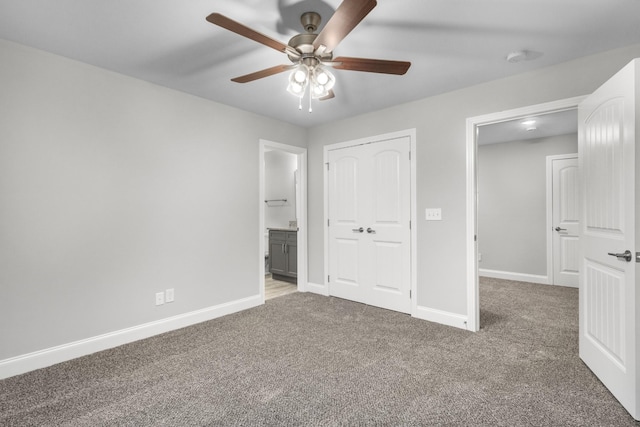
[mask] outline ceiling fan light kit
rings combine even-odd
[[[217,13],[213,13],[207,17],[207,21],[286,54],[293,65],[280,65],[231,79],[233,82],[245,83],[287,71],[291,71],[288,82],[287,91],[299,98],[299,110],[302,106],[302,100],[307,92],[309,97],[309,112],[312,112],[311,99],[326,100],[334,97],[333,88],[336,82],[335,77],[327,68],[332,67],[337,69],[388,74],[404,75],[410,67],[410,62],[347,57],[333,58],[333,50],[362,20],[377,4],[376,0],[344,0],[319,34],[315,33],[321,22],[321,16],[315,12],[307,12],[301,15],[301,23],[306,32],[293,36],[287,45],[282,43]]]

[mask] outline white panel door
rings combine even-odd
[[[329,151],[329,291],[331,295],[406,313],[410,313],[410,162],[409,158],[410,144],[408,136],[390,140]]]
[[[361,269],[365,261],[363,257],[364,231],[362,213],[362,205],[367,203],[363,200],[363,192],[362,187],[366,172],[361,169],[368,167],[359,149],[351,148],[329,152],[329,219],[330,223],[329,232],[329,276],[331,295],[355,301],[366,303],[366,292]]]
[[[579,158],[582,194],[580,269],[579,339],[580,357],[607,387],[636,420],[640,417],[638,386],[638,317],[637,265],[635,261],[636,239],[636,145],[637,141],[636,128],[640,111],[637,101],[640,61],[635,59],[579,105]],[[627,259],[622,255],[629,250]]]
[[[552,160],[552,189],[553,245],[553,280],[555,285],[578,287],[579,269],[579,237],[578,239],[580,214],[579,197],[578,158],[570,158],[556,159]]]

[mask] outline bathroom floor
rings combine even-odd
[[[297,285],[292,283],[276,280],[272,278],[271,274],[267,274],[265,277],[265,300],[267,300],[295,292],[297,292]]]

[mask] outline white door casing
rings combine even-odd
[[[407,313],[411,312],[410,288],[411,284],[411,247],[410,224],[411,215],[410,188],[410,137],[399,137],[393,139],[331,150],[328,154],[329,174],[328,184],[329,188],[329,294],[359,302]]]
[[[309,286],[307,274],[308,269],[307,232],[307,149],[295,146],[261,139],[259,143],[259,175],[260,179],[259,186],[259,245],[259,275],[258,279],[260,298],[264,303],[265,271],[264,255],[267,245],[264,238],[265,226],[265,173],[264,154],[270,150],[279,150],[297,155],[298,166],[296,180],[296,217],[298,229],[296,254],[297,260],[297,289],[302,292],[307,291]]]
[[[466,249],[465,253],[467,277],[467,319],[466,329],[473,331],[480,331],[480,305],[478,268],[477,221],[477,143],[478,127],[536,115],[563,111],[576,108],[586,97],[579,96],[550,102],[468,118],[466,125],[466,161],[467,165],[466,188]],[[547,247],[550,249],[552,239],[548,238]],[[549,226],[551,220],[548,214]],[[552,271],[548,269],[548,275]]]
[[[552,178],[552,204],[553,284],[563,286],[578,287],[579,269],[579,244],[578,231],[580,215],[579,192],[578,163],[577,155],[573,157],[555,158],[551,160]]]
[[[637,140],[636,127],[639,122],[638,95],[640,76],[640,60],[635,59],[579,105],[579,165],[581,177],[582,218],[580,228],[580,255],[579,352],[582,359],[636,420],[640,417],[638,366],[638,321],[637,264],[635,260],[636,226],[636,146]],[[621,254],[628,250],[633,254],[629,262],[608,254]]]

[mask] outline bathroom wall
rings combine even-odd
[[[297,155],[277,150],[273,150],[265,153],[265,200],[273,200],[286,199],[286,202],[276,201],[271,201],[265,204],[265,228],[289,228],[289,221],[296,220],[295,185],[295,173],[297,169]]]

